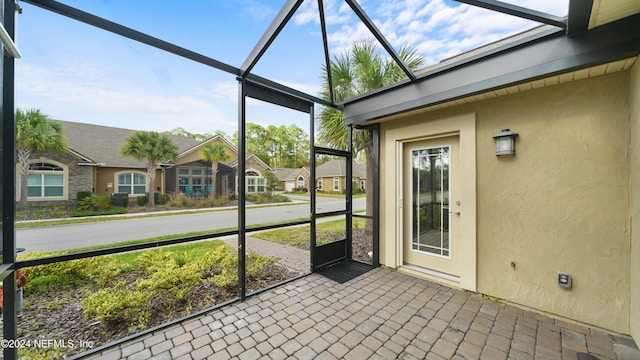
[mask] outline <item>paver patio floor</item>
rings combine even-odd
[[[590,353],[598,359],[640,359],[640,352],[633,341],[627,338],[489,300],[475,294],[446,287],[392,270],[379,268],[343,284],[339,284],[320,275],[314,274],[251,297],[244,302],[236,303],[116,346],[94,355],[90,359],[308,359],[577,359],[579,353]]]

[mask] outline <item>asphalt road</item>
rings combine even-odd
[[[165,235],[179,234],[197,231],[204,231],[236,227],[238,218],[237,211],[233,210],[209,212],[205,213],[136,218],[112,221],[23,229],[16,230],[16,247],[25,248],[27,252],[36,251],[52,251],[115,243],[126,241],[144,239]],[[306,204],[251,208],[247,209],[246,226],[286,220],[293,220],[310,216],[310,204]],[[318,197],[318,212],[326,212],[344,209],[344,200]],[[365,198],[356,198],[353,204],[354,211],[365,207]]]

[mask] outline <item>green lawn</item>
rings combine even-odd
[[[268,241],[290,246],[298,246],[310,242],[310,232],[309,225],[291,228],[279,229],[257,233],[251,236]],[[317,224],[316,228],[318,244],[330,242],[333,237],[340,236],[345,229],[345,220],[337,220]],[[366,220],[361,218],[353,218],[353,228],[364,228]]]

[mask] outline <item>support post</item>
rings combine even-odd
[[[245,78],[239,78],[239,83],[238,140],[238,166],[237,171],[238,181],[237,188],[238,214],[238,296],[241,301],[244,301],[246,296],[246,241],[246,205],[245,200],[246,196],[245,192],[246,150],[246,143],[245,139],[246,133],[246,105]]]
[[[0,179],[1,196],[0,194],[1,209],[2,263],[13,268],[16,258],[15,229],[15,147],[16,133],[15,129],[14,68],[14,58],[10,56],[4,56],[2,60],[2,96],[1,143],[2,151],[0,168],[3,170]],[[8,340],[17,339],[16,290],[16,284],[15,269],[13,269],[3,281],[3,338]],[[4,0],[2,10],[3,25],[13,39],[15,31],[15,0]],[[16,347],[4,347],[3,354],[5,359],[17,359]]]

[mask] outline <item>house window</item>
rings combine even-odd
[[[209,170],[206,170],[202,168],[194,168],[182,167],[177,169],[178,181],[178,191],[190,195],[204,193],[205,191],[209,192],[212,181]]]
[[[339,177],[334,177],[333,180],[333,189],[334,191],[338,191],[340,190],[339,187]]]
[[[118,192],[122,193],[133,194],[146,194],[146,174],[138,173],[122,173],[117,176],[118,182]]]
[[[202,187],[203,179],[200,177],[193,177],[191,178],[192,190],[197,193],[204,191],[203,190],[203,185]]]
[[[303,188],[304,186],[304,179],[301,175],[299,178],[298,176],[297,183],[297,187],[299,188]]]
[[[318,178],[317,181],[317,190],[318,190],[322,191],[323,189],[323,182],[322,178]]]
[[[27,192],[28,198],[38,198],[42,199],[53,198],[62,198],[65,194],[65,180],[66,171],[64,167],[51,163],[38,162],[29,164],[29,174],[27,178]]]
[[[265,192],[265,180],[258,172],[253,170],[250,170],[245,173],[246,175],[246,192],[248,193]]]

